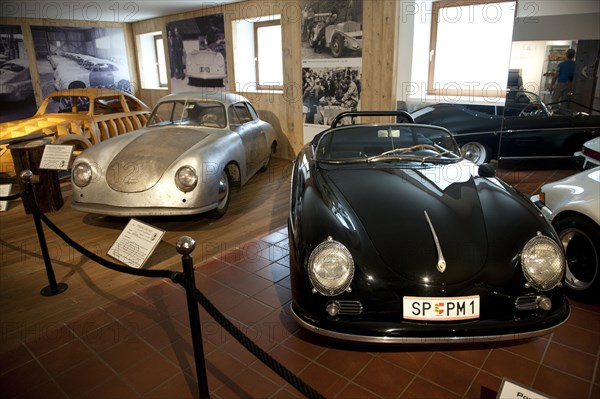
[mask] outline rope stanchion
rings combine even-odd
[[[64,283],[57,283],[55,275],[53,270],[45,237],[42,225],[38,214],[34,213],[33,218],[44,262],[49,285],[43,288],[40,292],[42,296],[52,296],[57,295],[67,290],[68,285]],[[34,192],[32,180],[33,174],[30,170],[26,170],[20,173],[20,178],[25,182],[27,193],[30,196],[32,208],[37,209],[37,200]]]
[[[0,201],[10,201],[18,199],[22,197],[22,193],[17,193],[7,196],[0,196]]]
[[[200,399],[207,399],[210,397],[209,393],[203,347],[200,321],[198,308],[193,290],[186,288],[186,296],[194,354],[199,395]],[[177,252],[182,255],[183,271],[187,282],[188,280],[190,286],[196,287],[195,280],[193,262],[191,254],[195,248],[195,241],[190,237],[185,236],[178,239],[176,246]]]
[[[208,298],[197,289],[195,284],[180,274],[174,277],[173,281],[181,285],[185,288],[186,292],[193,292],[196,300],[207,312],[220,325],[250,352],[262,362],[305,396],[312,399],[324,399],[324,396],[302,380],[261,348],[249,338],[217,309]]]
[[[256,357],[305,396],[309,398],[320,399],[324,397],[276,360],[256,344],[218,310],[196,287],[193,265],[191,254],[195,247],[195,241],[189,237],[182,237],[177,242],[177,250],[182,255],[183,273],[166,270],[148,270],[119,265],[109,261],[95,254],[74,241],[57,227],[38,207],[34,192],[32,178],[34,174],[30,171],[22,171],[21,178],[26,182],[27,190],[17,195],[12,195],[11,199],[21,198],[31,208],[44,260],[48,274],[50,285],[42,290],[42,295],[55,295],[67,289],[67,284],[57,284],[52,267],[41,222],[43,222],[67,244],[91,260],[103,266],[115,271],[138,276],[158,278],[167,278],[183,287],[186,291],[188,310],[190,321],[200,398],[206,399],[210,398],[208,387],[198,308],[197,302],[227,331],[240,343]]]

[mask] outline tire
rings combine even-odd
[[[222,217],[227,211],[230,202],[231,194],[231,185],[232,179],[226,167],[222,172],[219,180],[218,195],[218,203],[216,208],[212,210],[207,213],[207,217],[214,219],[218,219]]]
[[[578,215],[574,215],[560,219],[554,222],[554,226],[561,240],[565,253],[567,263],[567,267],[565,275],[565,286],[574,296],[584,300],[599,299],[598,290],[600,287],[600,273],[599,269],[600,247],[600,229],[595,223],[590,220]]]
[[[490,151],[488,147],[478,142],[469,142],[461,145],[461,150],[462,156],[466,159],[471,161],[478,165],[488,162],[490,158]]]
[[[334,35],[331,41],[330,47],[333,57],[338,58],[342,56],[344,51],[344,42],[343,38],[339,35]]]

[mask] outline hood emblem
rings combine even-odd
[[[446,267],[446,262],[444,258],[438,238],[432,223],[426,211],[424,211],[425,216],[430,228],[436,247],[438,256],[437,267],[438,271],[442,273],[445,271]]]

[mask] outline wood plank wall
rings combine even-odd
[[[35,60],[35,54],[29,27],[33,25],[58,26],[123,27],[125,35],[131,76],[136,88],[140,88],[139,81],[138,61],[135,37],[140,34],[162,31],[163,37],[167,37],[166,26],[168,22],[220,13],[224,13],[225,33],[227,39],[232,38],[232,21],[237,19],[252,18],[276,14],[282,14],[282,42],[285,92],[281,93],[238,93],[249,97],[263,118],[273,124],[279,133],[279,146],[276,156],[291,160],[303,145],[303,123],[301,93],[302,81],[301,65],[300,16],[300,0],[277,0],[266,2],[249,0],[190,12],[177,14],[130,23],[115,23],[65,20],[9,18],[0,18],[0,24],[13,25],[21,25],[32,71],[34,87],[36,91],[36,99],[40,104],[42,96]],[[398,22],[397,14],[398,2],[394,0],[363,0],[363,33],[362,88],[361,101],[363,110],[396,109],[396,86],[395,82],[397,59]],[[149,106],[153,106],[160,98],[169,93],[165,90],[138,89],[136,95]],[[233,68],[233,43],[227,40],[227,60],[230,91],[235,91],[235,78]]]

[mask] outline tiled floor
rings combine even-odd
[[[503,377],[558,398],[600,398],[600,306],[572,302],[572,316],[568,322],[550,335],[526,341],[476,345],[379,347],[336,342],[314,336],[299,328],[289,315],[290,289],[286,228],[282,228],[264,237],[254,240],[196,266],[196,282],[199,289],[247,335],[290,370],[326,397],[337,398],[495,398]],[[36,332],[36,336],[0,356],[0,397],[7,398],[189,398],[198,396],[191,339],[184,290],[170,281],[162,280],[131,295],[128,299],[116,301],[54,328]],[[250,354],[201,309],[201,319],[210,393],[213,398],[292,398],[303,396]],[[504,170],[499,175],[527,194],[537,191],[543,182],[556,179],[573,172]]]

